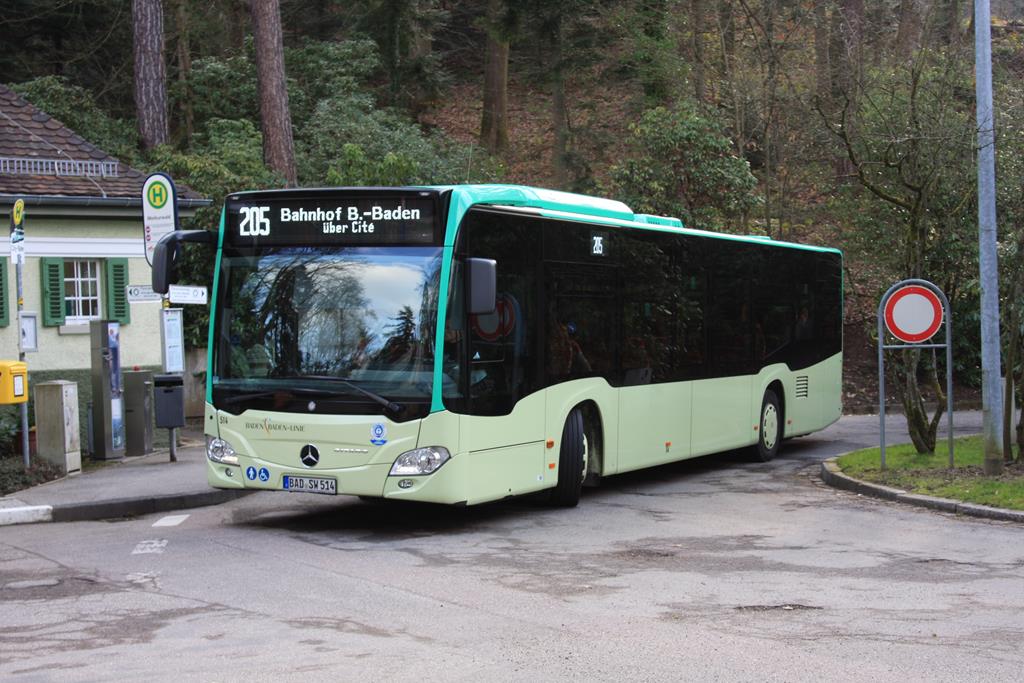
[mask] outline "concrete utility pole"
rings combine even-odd
[[[994,120],[993,115],[991,61],[991,16],[989,0],[975,0],[976,107],[978,138],[978,190],[979,254],[981,301],[984,460],[983,467],[985,475],[999,475],[1003,469],[1003,453],[1000,429],[1003,402],[1000,385],[1001,368],[1000,347],[995,189]]]

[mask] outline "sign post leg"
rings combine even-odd
[[[23,458],[23,464],[26,471],[30,466],[30,444],[29,433],[28,402],[21,402],[20,407],[21,443]],[[18,260],[16,267],[17,310],[19,323],[19,361],[24,362],[26,356],[20,336],[20,315],[24,308],[23,293],[23,264]],[[26,381],[25,391],[30,391]]]

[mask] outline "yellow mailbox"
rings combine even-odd
[[[0,404],[15,404],[27,402],[28,396],[27,363],[19,361],[0,361]]]

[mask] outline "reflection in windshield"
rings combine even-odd
[[[372,248],[368,247],[294,248],[262,249],[258,254],[225,254],[223,259],[224,297],[219,303],[217,382],[223,386],[244,384],[254,389],[275,384],[274,379],[293,385],[296,377],[317,376],[320,387],[327,377],[348,378],[388,397],[427,398],[430,394],[441,250],[435,247]]]

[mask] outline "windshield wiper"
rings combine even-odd
[[[268,391],[263,391],[252,393],[241,394],[224,399],[221,403],[225,405],[229,405],[252,399],[256,399],[272,397],[281,394],[295,394],[322,396],[329,396],[333,393],[327,390],[296,387],[289,387]]]
[[[389,412],[396,415],[400,413],[404,410],[404,406],[381,395],[364,388],[356,383],[352,378],[346,378],[327,375],[300,375],[296,376],[279,378],[274,379],[299,380],[306,379],[341,383],[372,400],[376,403],[382,406]]]

